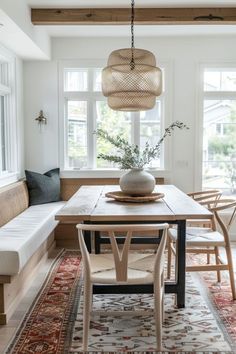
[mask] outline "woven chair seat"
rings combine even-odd
[[[225,245],[225,240],[223,235],[217,231],[214,231],[210,228],[191,227],[187,227],[186,232],[186,245],[187,247],[192,246],[223,246]],[[177,238],[177,230],[174,228],[170,229],[169,230],[169,235],[174,242],[176,242]]]
[[[129,256],[127,275],[128,280],[124,284],[140,284],[153,283],[153,272],[155,257],[154,255],[131,253]],[[115,267],[114,258],[113,254],[90,254],[91,273],[91,277],[93,282],[103,284],[105,279],[106,283],[117,284]]]

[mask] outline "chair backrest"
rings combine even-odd
[[[90,277],[91,270],[90,259],[89,255],[84,239],[83,231],[98,232],[105,232],[109,235],[113,255],[117,282],[126,282],[128,279],[128,260],[131,241],[133,234],[137,232],[145,231],[157,231],[157,237],[159,237],[158,231],[162,231],[161,240],[156,253],[155,256],[154,272],[158,272],[162,273],[164,268],[164,252],[166,244],[168,224],[164,223],[165,224],[129,225],[99,225],[79,224],[77,225],[79,236],[80,249],[82,254],[86,276]],[[116,237],[120,235],[119,233],[126,234],[124,245],[122,250],[119,249],[117,242]]]
[[[215,231],[216,229],[216,222],[217,222],[221,229],[225,238],[225,242],[229,242],[229,231],[236,217],[236,201],[235,199],[227,198],[222,199],[214,200],[216,199],[206,201],[201,203],[201,205],[205,205],[212,212],[214,216],[215,223],[213,223],[214,227]],[[224,211],[227,210],[228,217],[225,217],[220,211]]]
[[[200,191],[196,192],[188,193],[188,197],[189,196],[195,200],[195,201],[200,202],[210,199],[211,200],[216,199],[214,200],[218,200],[221,196],[223,191],[216,189],[213,190],[208,190]]]

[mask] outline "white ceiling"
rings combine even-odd
[[[28,35],[4,12],[0,8],[0,44],[2,44],[23,58],[32,59],[39,59],[44,60],[49,58],[44,52],[32,38]]]
[[[144,25],[140,26],[135,26],[135,36],[138,37],[173,36],[196,36],[211,35],[215,36],[226,35],[236,35],[236,26],[219,26],[213,25],[209,26],[203,25],[199,26],[195,25],[183,26],[169,26],[165,25],[161,26],[147,26]],[[125,37],[130,36],[130,28],[127,26],[87,26],[43,26],[51,37]]]

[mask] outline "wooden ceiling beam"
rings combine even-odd
[[[135,24],[140,25],[183,25],[202,24],[206,25],[215,24],[224,25],[231,24],[236,24],[236,7],[226,8],[135,8]],[[130,23],[130,8],[79,8],[68,9],[64,8],[50,9],[37,9],[31,9],[31,20],[34,25],[126,25]]]

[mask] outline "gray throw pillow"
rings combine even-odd
[[[26,170],[25,171],[26,178],[29,195],[29,205],[35,205],[59,201],[61,200],[60,195],[60,175],[59,177],[60,170],[59,168],[55,168],[43,174],[38,173]]]

